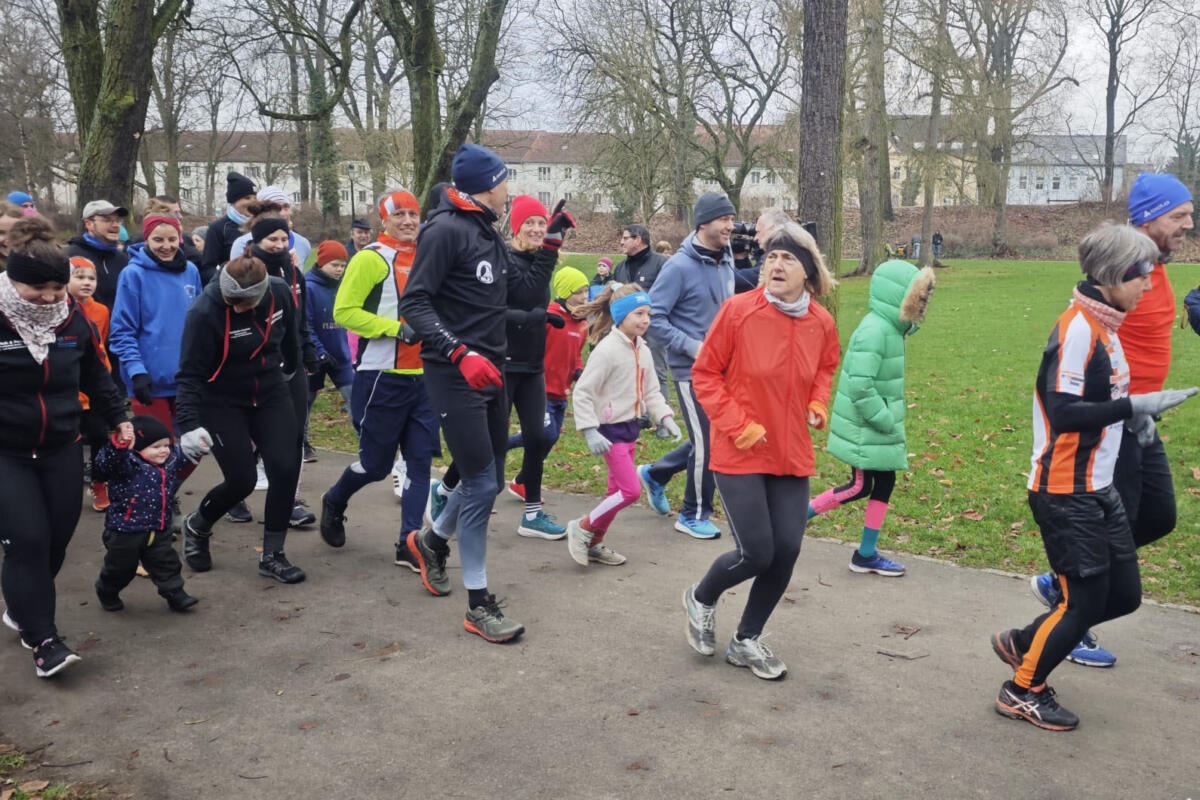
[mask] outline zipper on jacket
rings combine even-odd
[[[160,473],[161,483],[161,490],[162,502],[160,514],[160,530],[166,530],[166,525],[165,517],[167,506],[166,479],[166,473],[164,468],[160,466],[155,466]]]
[[[128,521],[134,509],[136,502],[136,496],[130,499],[129,507],[126,512],[124,516],[124,521]]]
[[[44,441],[47,424],[47,409],[44,400],[44,391],[49,379],[49,353],[43,361],[43,381],[42,386],[38,393],[38,398],[41,414],[41,426],[38,441],[33,450],[32,458],[37,459],[37,446],[40,446]]]

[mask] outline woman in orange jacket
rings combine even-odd
[[[710,464],[738,548],[718,557],[700,582],[684,591],[689,644],[703,655],[714,655],[716,602],[722,593],[747,579],[754,579],[739,626],[727,649],[726,660],[767,680],[785,676],[786,665],[762,642],[763,628],[789,582],[806,524],[810,477],[816,465],[809,429],[825,427],[831,383],[840,353],[833,317],[811,298],[825,295],[834,283],[811,236],[795,223],[780,226],[765,242],[764,287],[728,299],[718,313],[692,370],[695,392],[710,420],[712,432]]]

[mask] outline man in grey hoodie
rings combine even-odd
[[[711,521],[715,484],[709,466],[709,422],[692,389],[691,367],[721,304],[735,293],[733,257],[729,246],[736,210],[727,197],[715,192],[705,192],[693,207],[696,230],[685,239],[679,251],[666,262],[649,292],[652,303],[650,340],[666,350],[668,364],[676,386],[690,440],[650,465],[639,465],[637,472],[652,507],[660,514],[670,513],[663,487],[676,473],[687,470],[684,502],[674,526],[676,530],[701,539],[717,538],[721,532]]]

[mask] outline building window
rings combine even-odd
[[[544,205],[549,205],[551,201],[551,196],[549,192],[544,192],[538,192],[538,198],[540,202]]]
[[[750,176],[752,184],[759,184],[761,177],[759,171],[752,171]]]
[[[1078,180],[1076,175],[1072,174],[1068,176],[1068,187],[1071,189],[1076,189],[1078,184]]]
[[[1023,190],[1027,189],[1028,180],[1026,174],[1020,174],[1018,182],[1019,188]]]
[[[597,207],[602,205],[602,194],[595,194],[593,200],[593,205]]]
[[[301,200],[301,192],[293,192],[291,195],[291,200],[293,205],[298,204]]]
[[[765,182],[772,185],[776,183],[776,175],[772,172],[768,172],[765,176]]]
[[[1057,175],[1052,177],[1052,190],[1059,190],[1061,185],[1061,177]]]
[[[179,169],[180,177],[191,178],[191,165],[186,165],[184,166],[180,166]]]
[[[261,175],[261,170],[259,166],[247,165],[246,170],[246,176],[252,178],[259,178]]]
[[[1088,174],[1087,179],[1087,183],[1089,186],[1096,183],[1096,179],[1095,175]]]
[[[1035,190],[1044,190],[1044,176],[1038,174],[1035,178]]]
[[[563,180],[572,180],[573,172],[572,167],[565,167],[563,170]]]
[[[190,201],[192,198],[192,192],[190,188],[180,188],[180,198],[183,200]]]
[[[551,167],[538,167],[538,181],[548,181],[552,179],[551,171]]]
[[[508,168],[508,178],[511,180],[515,180],[518,176],[518,171],[514,168]]]
[[[892,172],[892,176],[893,180],[901,180],[901,167],[894,167]]]
[[[340,198],[342,202],[348,202],[350,198],[349,190],[342,189],[340,193]]]
[[[765,198],[764,203],[765,207],[769,208],[773,208],[776,204],[776,198],[773,196],[769,196]]]
[[[563,197],[565,201],[570,202],[572,199],[572,193],[570,192],[566,192]]]
[[[364,190],[358,190],[358,202],[367,202],[367,192]]]

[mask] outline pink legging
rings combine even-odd
[[[589,514],[587,518],[588,527],[594,532],[591,545],[599,544],[619,511],[635,502],[640,495],[641,487],[636,473],[635,460],[635,442],[614,442],[604,458],[608,467],[608,494]]]

